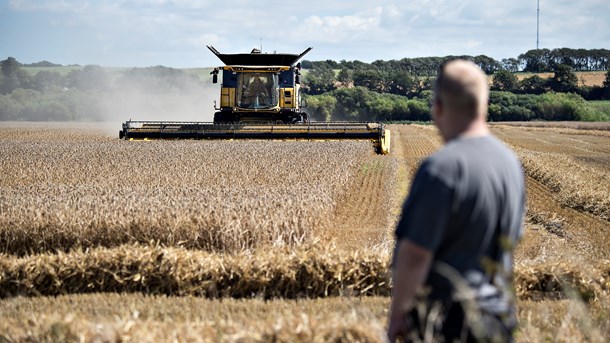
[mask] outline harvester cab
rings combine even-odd
[[[308,119],[307,113],[301,111],[300,84],[301,67],[297,62],[313,48],[310,47],[299,55],[291,54],[263,54],[259,49],[254,49],[248,54],[222,54],[212,46],[208,46],[209,50],[217,56],[226,65],[212,70],[213,82],[217,82],[219,73],[222,73],[222,81],[220,97],[220,106],[214,116],[214,123],[251,122],[259,122],[285,124],[306,123]]]
[[[212,83],[218,83],[220,74],[222,81],[220,91],[220,106],[215,105],[214,122],[130,121],[124,122],[118,138],[130,140],[149,139],[247,139],[310,140],[369,140],[373,143],[377,152],[381,154],[390,153],[390,132],[381,123],[359,122],[314,122],[303,110],[300,88],[301,69],[299,60],[313,48],[309,48],[300,54],[265,54],[255,49],[251,53],[241,54],[222,54],[213,47],[207,46],[225,65],[212,70]]]

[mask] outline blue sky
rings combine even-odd
[[[536,0],[467,0],[459,1],[437,0],[394,1],[384,0],[358,0],[344,1],[312,0],[296,2],[271,0],[267,1],[226,0],[222,1],[158,0],[49,1],[19,0],[0,0],[0,60],[11,56],[24,63],[46,60],[62,64],[96,64],[106,66],[141,67],[159,65],[174,67],[192,67],[213,66],[222,64],[204,46],[211,45],[226,53],[248,52],[262,43],[263,51],[299,53],[309,46],[315,47],[305,58],[312,60],[359,60],[368,62],[409,57],[484,54],[498,59],[514,57],[536,46]],[[610,48],[610,1],[606,0],[541,0],[540,46],[546,48]]]

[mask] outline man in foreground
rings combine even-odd
[[[512,276],[513,250],[521,235],[525,193],[523,173],[519,162],[512,152],[491,134],[486,123],[489,90],[486,76],[475,64],[463,60],[454,60],[442,66],[435,87],[433,118],[446,144],[443,148],[423,162],[415,177],[396,230],[397,241],[393,265],[393,293],[390,311],[388,337],[392,343],[400,336],[409,341],[511,341],[516,322],[511,286]],[[416,294],[421,295],[423,301],[416,301]]]

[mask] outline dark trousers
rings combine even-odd
[[[430,341],[437,342],[513,342],[513,332],[516,327],[516,318],[514,313],[507,314],[502,316],[483,312],[477,309],[475,315],[471,314],[472,318],[467,319],[464,309],[460,303],[451,302],[443,305],[437,305],[415,308],[409,313],[407,320],[411,329],[411,333],[405,342],[426,342]]]

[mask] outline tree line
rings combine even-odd
[[[103,106],[119,92],[125,93],[135,90],[154,95],[181,94],[204,94],[205,86],[198,77],[181,70],[159,66],[146,68],[133,68],[111,73],[101,66],[89,65],[60,73],[50,68],[31,74],[23,69],[24,65],[11,57],[0,62],[0,120],[104,120]],[[456,56],[409,59],[397,61],[376,61],[370,64],[357,61],[345,61],[303,62],[303,67],[312,67],[304,74],[303,87],[308,105],[307,111],[318,120],[372,120],[393,121],[408,120],[423,121],[430,120],[430,107],[436,72],[441,63]],[[458,56],[472,60],[490,75],[492,92],[490,98],[489,115],[491,120],[610,120],[610,113],[601,113],[589,105],[586,100],[610,100],[610,70],[601,86],[587,87],[578,85],[577,68],[600,68],[608,64],[607,49],[584,50],[581,55],[576,54],[582,49],[557,49],[537,53],[545,66],[551,64],[553,76],[545,79],[534,74],[519,81],[505,60],[499,62],[484,56]],[[528,53],[520,55],[517,65],[529,66]],[[28,66],[59,66],[50,62],[42,61]]]
[[[375,92],[363,87],[359,86],[352,88],[341,88],[319,95],[307,96],[307,110],[314,120],[323,121],[337,120],[360,121],[381,121],[385,122],[402,121],[431,121],[431,113],[432,91],[422,92],[419,97],[410,98],[393,94]],[[572,93],[545,93],[540,95],[528,94],[518,94],[502,91],[491,91],[488,115],[489,121],[524,121],[535,120],[558,121],[610,121],[610,113],[601,113],[580,96]]]
[[[511,72],[531,72],[535,73],[546,72],[552,72],[559,65],[568,65],[576,71],[605,71],[610,69],[610,49],[580,49],[559,48],[555,49],[532,49],[514,58],[506,58],[499,61],[485,55],[471,56],[467,55],[457,56],[430,57],[405,58],[398,60],[378,60],[368,64],[357,60],[351,61],[342,60],[338,62],[332,60],[318,61],[303,61],[301,66],[305,69],[328,69],[357,71],[358,70],[377,70],[383,72],[392,72],[403,71],[415,76],[436,76],[439,66],[446,61],[457,58],[471,60],[476,64],[486,73],[490,75],[500,70],[505,70]]]
[[[350,62],[342,61],[304,62],[303,67],[310,67],[304,78],[303,91],[309,95],[308,100],[313,117],[319,120],[429,120],[431,95],[436,73],[441,64],[448,60],[459,58],[468,59],[479,65],[492,79],[489,112],[489,118],[494,121],[523,120],[610,120],[610,113],[599,111],[599,107],[590,107],[586,100],[610,100],[610,69],[606,73],[602,86],[579,86],[576,70],[594,70],[608,67],[608,50],[559,49],[543,51],[529,51],[513,61],[504,60],[499,62],[484,56],[455,56],[406,59],[398,61],[376,61],[370,64],[357,61]],[[553,73],[552,77],[546,78],[534,75],[519,80],[514,72],[522,63],[527,70],[539,70]]]
[[[117,92],[129,92],[138,91],[146,94],[159,95],[203,92],[204,85],[196,76],[181,70],[160,66],[144,68],[134,68],[116,73],[109,73],[105,68],[95,65],[87,65],[81,68],[75,68],[66,73],[49,70],[42,70],[33,75],[24,70],[22,66],[55,67],[59,65],[44,61],[24,66],[14,58],[10,57],[0,62],[0,120],[57,121],[86,120],[104,120],[104,105],[109,103]]]
[[[322,94],[338,88],[363,87],[379,93],[387,93],[411,97],[418,97],[422,92],[431,90],[434,82],[434,77],[424,76],[416,76],[404,70],[389,71],[376,68],[355,70],[347,69],[342,69],[337,72],[333,69],[322,67],[309,70],[304,78],[305,82],[304,91],[312,95]],[[551,71],[554,75],[549,78],[543,78],[537,75],[533,75],[520,80],[514,73],[504,69],[497,70],[490,77],[492,81],[491,90],[506,91],[521,94],[542,94],[548,92],[573,93],[577,94],[588,100],[610,100],[610,92],[607,87],[610,80],[610,75],[607,71],[605,82],[600,86],[579,86],[576,70],[571,66],[563,64],[557,64]]]
[[[58,90],[104,91],[109,89],[132,88],[146,88],[147,92],[162,93],[175,91],[184,92],[203,85],[201,81],[194,75],[178,69],[159,66],[143,68],[133,68],[120,72],[118,76],[110,73],[103,67],[95,65],[87,65],[81,68],[72,69],[64,75],[56,71],[46,70],[39,71],[33,75],[22,69],[22,66],[46,66],[50,65],[55,67],[59,65],[44,61],[27,65],[23,65],[14,58],[10,57],[0,62],[1,71],[0,78],[0,94],[8,94],[18,88],[35,90],[40,92]]]

